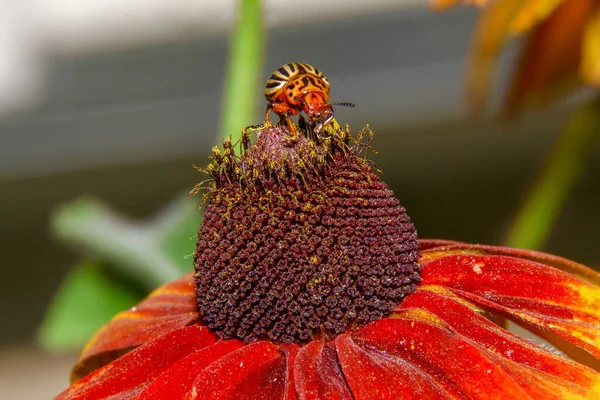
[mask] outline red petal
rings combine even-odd
[[[461,337],[444,328],[420,321],[402,318],[388,318],[371,323],[353,335],[357,344],[393,361],[399,358],[419,369],[438,385],[444,388],[451,398],[488,400],[495,399],[512,400],[522,400],[530,398],[516,382],[477,348]]]
[[[113,396],[123,399],[129,399],[136,398],[147,385],[171,366],[190,354],[215,343],[217,337],[205,327],[191,326],[171,332],[132,351],[76,383],[58,396],[54,400],[67,400],[84,399],[89,400],[102,399]]]
[[[476,312],[461,299],[453,297],[451,293],[445,294],[427,290],[428,286],[422,286],[419,291],[408,297],[401,304],[402,308],[407,309],[411,308],[428,310],[448,323],[452,329],[486,349],[487,356],[496,355],[495,360],[501,362],[514,379],[521,380],[521,385],[533,398],[550,398],[551,394],[556,393],[585,396],[589,394],[588,389],[596,385],[600,385],[600,375],[593,370],[555,355],[499,327]],[[541,374],[552,374],[557,379],[551,379]],[[531,375],[536,375],[540,377],[539,381],[532,379]],[[553,382],[563,389],[559,393]],[[520,379],[526,375],[528,379]]]
[[[300,348],[299,346],[294,344],[288,345],[281,345],[281,348],[284,352],[287,360],[286,365],[286,384],[284,392],[284,396],[282,400],[296,400],[297,396],[295,386],[295,382],[293,370],[294,370],[295,360]]]
[[[443,249],[426,249],[423,255],[424,263],[438,258],[452,254],[473,255],[481,254],[496,255],[504,255],[526,259],[553,267],[569,273],[600,286],[600,273],[583,265],[565,258],[537,251],[498,246],[480,245],[476,245],[464,243],[447,241],[449,245],[444,245]],[[437,240],[424,240],[425,243],[437,243]]]
[[[296,358],[296,362],[294,370],[295,381],[299,399],[322,400],[352,400],[353,397],[345,381],[337,359],[336,352],[334,348],[330,346],[325,346],[322,341],[313,341],[301,348]]]
[[[352,339],[348,333],[338,336],[335,342],[344,375],[356,399],[360,400],[413,399],[451,399],[446,392],[429,377],[421,371],[405,361],[401,359],[389,357],[359,347]]]
[[[246,346],[229,354],[212,364],[201,372],[196,379],[192,389],[185,399],[204,399],[209,400],[242,399],[254,400],[283,399],[286,387],[286,358],[278,346],[270,342],[260,341]]]
[[[213,362],[233,351],[243,347],[243,342],[235,340],[229,340],[220,342],[191,354],[172,366],[155,380],[143,391],[138,400],[167,399],[182,399],[192,388],[194,382],[199,373]]]
[[[190,273],[178,280],[164,285],[158,288],[139,304],[131,309],[118,314],[106,325],[95,334],[82,351],[79,362],[73,369],[71,377],[72,384],[91,372],[105,365],[133,348],[172,331],[188,325],[198,319],[194,289],[192,282],[192,274]]]
[[[517,364],[499,356],[495,356],[492,352],[491,358],[497,360],[511,376],[516,381],[530,394],[533,399],[555,400],[574,399],[588,400],[593,399],[600,399],[600,389],[597,379],[595,385],[588,388],[583,388],[577,385],[548,374],[543,373],[536,369]]]
[[[505,256],[449,255],[424,264],[422,276],[424,284],[438,284],[451,289],[456,293],[491,308],[505,312],[519,320],[526,321],[534,326],[546,328],[558,336],[588,351],[596,357],[600,357],[600,288],[559,270],[528,260]]]

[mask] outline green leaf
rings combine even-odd
[[[143,294],[129,285],[120,282],[107,274],[106,269],[92,262],[84,262],[73,268],[68,274],[64,282],[58,290],[47,311],[44,319],[38,331],[38,342],[45,350],[60,351],[80,349],[94,333],[117,313],[133,306],[141,300]]]
[[[184,207],[181,202],[177,202],[154,219],[144,223],[127,219],[119,215],[106,205],[95,199],[87,197],[82,197],[64,205],[54,212],[51,219],[51,227],[53,234],[79,250],[92,255],[95,259],[105,262],[117,274],[128,277],[142,285],[149,291],[162,284],[178,278],[182,275],[179,258],[175,261],[161,246],[165,231],[172,231],[171,220],[180,221],[177,217],[180,213],[177,208]],[[186,240],[184,246],[189,244],[188,254],[194,250],[194,242]],[[190,199],[186,199],[193,207],[197,207],[196,203]],[[187,208],[181,208],[187,213]],[[176,218],[171,218],[172,213]]]

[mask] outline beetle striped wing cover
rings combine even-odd
[[[291,62],[280,67],[274,71],[267,81],[264,93],[267,101],[272,101],[278,98],[286,87],[302,75],[307,76],[307,83],[297,89],[306,89],[307,87],[314,86],[320,90],[328,94],[330,86],[329,82],[323,73],[315,67],[309,64],[298,62]]]

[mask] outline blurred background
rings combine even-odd
[[[2,255],[0,289],[0,399],[42,399],[51,397],[67,386],[69,369],[76,356],[74,349],[53,352],[38,350],[36,333],[55,294],[75,264],[116,265],[122,254],[102,259],[93,238],[82,244],[77,239],[92,234],[78,231],[81,224],[68,225],[75,214],[95,210],[87,226],[128,246],[122,239],[127,234],[133,242],[147,240],[147,229],[182,218],[195,230],[198,222],[197,199],[185,195],[202,178],[191,166],[206,164],[211,147],[217,143],[231,35],[236,21],[237,2],[218,0],[102,0],[0,0],[0,250]],[[420,236],[502,245],[512,219],[554,143],[580,101],[580,97],[523,113],[511,121],[500,119],[493,112],[470,116],[462,100],[466,57],[478,9],[464,6],[435,14],[420,0],[307,0],[302,2],[269,0],[263,3],[266,43],[255,118],[247,124],[261,123],[264,104],[261,85],[275,68],[290,61],[308,62],[322,70],[332,83],[332,101],[356,102],[356,109],[337,108],[336,119],[356,130],[368,123],[375,132],[376,163],[416,224]],[[598,247],[600,213],[600,146],[595,141],[585,168],[576,181],[542,249],[595,267],[600,266]],[[502,53],[491,99],[492,109],[499,101],[517,51],[512,46]],[[188,255],[194,251],[193,234],[180,234],[170,253],[180,265],[192,269]],[[147,291],[143,284],[125,302],[134,302]],[[148,241],[135,244],[140,251],[154,245]],[[88,314],[107,313],[89,306]]]

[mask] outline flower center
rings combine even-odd
[[[237,338],[247,342],[265,339],[283,343],[300,343],[354,329],[389,315],[402,298],[415,291],[420,279],[419,251],[414,227],[393,193],[372,170],[372,164],[360,154],[369,146],[361,139],[349,146],[347,133],[336,126],[325,140],[315,141],[300,135],[294,142],[285,127],[264,128],[255,144],[240,156],[236,156],[230,143],[224,142],[224,153],[215,152],[213,164],[206,168],[215,184],[209,189],[203,223],[199,233],[195,263],[198,305],[204,323],[224,339]]]

